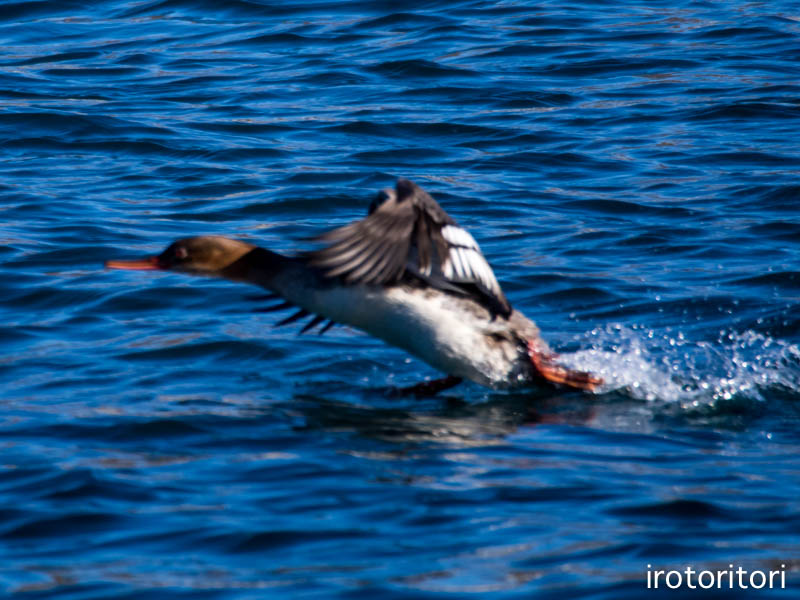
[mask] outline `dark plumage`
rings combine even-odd
[[[387,190],[372,203],[367,218],[321,235],[323,249],[288,257],[243,241],[217,236],[196,236],[175,241],[159,255],[130,260],[108,260],[107,267],[130,270],[167,270],[254,284],[272,292],[267,298],[284,300],[261,310],[268,312],[295,309],[294,313],[277,323],[282,326],[308,318],[301,333],[318,326],[320,335],[336,323],[354,327],[405,350],[449,376],[428,389],[444,389],[463,378],[491,387],[518,387],[544,381],[590,391],[603,383],[600,378],[560,365],[532,321],[510,306],[473,237],[446,214],[431,196],[410,181],[401,179],[394,190]]]
[[[420,280],[435,288],[457,294],[471,296],[499,315],[506,317],[511,313],[511,307],[490,267],[472,236],[452,219],[426,191],[407,179],[400,179],[394,190],[387,189],[372,203],[368,217],[361,220],[320,235],[314,240],[327,244],[324,248],[307,253],[309,264],[322,270],[327,277],[340,277],[348,284],[389,285],[411,280]]]

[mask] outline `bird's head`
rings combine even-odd
[[[104,263],[107,268],[131,270],[170,270],[203,275],[217,275],[254,249],[252,244],[220,236],[197,236],[178,240],[169,245],[160,255],[131,260],[111,260]]]

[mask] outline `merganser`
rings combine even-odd
[[[454,221],[425,190],[407,179],[400,179],[394,189],[383,190],[370,206],[368,217],[313,238],[325,247],[293,256],[284,256],[249,243],[220,236],[200,236],[176,240],[159,255],[137,260],[109,260],[105,266],[116,269],[167,270],[218,277],[259,285],[286,301],[274,308],[299,307],[299,311],[278,324],[286,324],[308,316],[313,316],[301,333],[327,321],[323,331],[333,324],[349,325],[405,350],[449,376],[427,385],[433,392],[453,386],[464,378],[491,388],[516,388],[538,383],[548,383],[594,391],[603,381],[589,373],[572,370],[560,365],[533,322],[512,308],[474,238]]]

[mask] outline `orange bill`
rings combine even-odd
[[[110,260],[105,262],[105,267],[111,269],[134,270],[158,270],[161,268],[157,256],[147,257],[148,258],[129,260]]]

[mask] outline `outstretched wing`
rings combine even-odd
[[[395,190],[385,190],[371,206],[369,215],[364,219],[321,235],[315,240],[329,244],[322,249],[309,253],[310,265],[321,268],[328,277],[342,276],[347,283],[359,283],[376,285],[397,283],[407,272],[437,288],[461,294],[472,294],[489,304],[490,308],[505,316],[511,313],[511,309],[492,270],[473,237],[450,217],[429,194],[409,180],[399,179]]]
[[[481,251],[477,243],[469,232],[455,224],[450,224],[441,228],[440,234],[445,241],[447,250],[444,260],[441,264],[441,273],[448,282],[466,285],[474,285],[478,291],[496,304],[499,312],[506,316],[512,311],[490,266]]]
[[[412,203],[398,200],[393,191],[369,216],[362,220],[320,235],[316,240],[330,245],[309,254],[310,264],[322,269],[328,277],[342,276],[347,283],[384,284],[398,281],[403,274],[408,256],[417,213]]]

